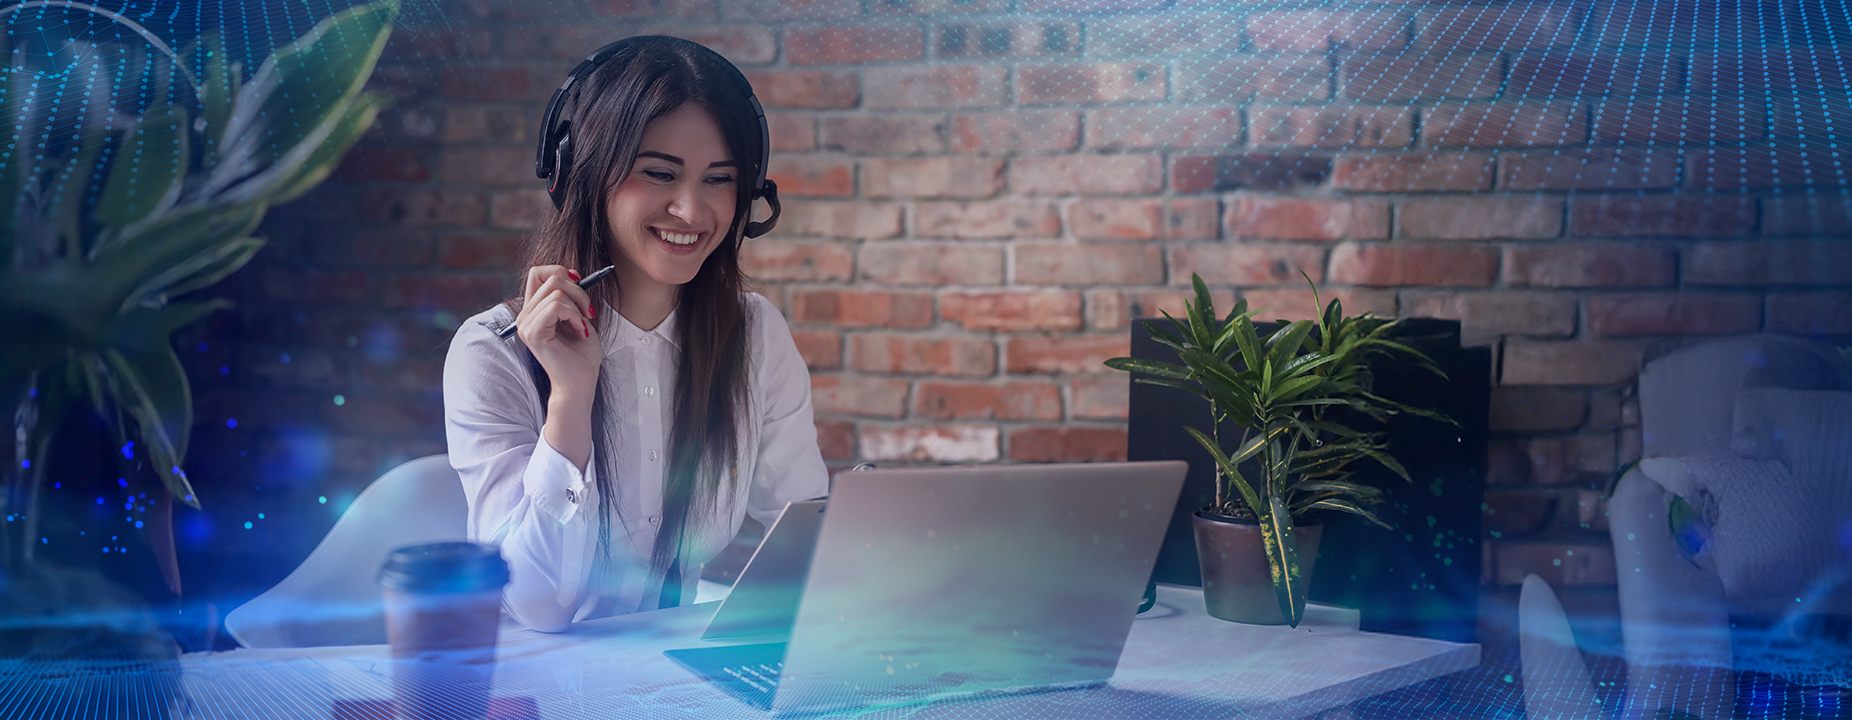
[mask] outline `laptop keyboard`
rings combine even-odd
[[[758,708],[769,710],[784,666],[785,643],[758,644],[667,650],[664,654],[683,666],[713,682],[725,691]]]
[[[757,691],[769,694],[774,693],[784,664],[780,662],[771,665],[760,663],[746,664],[734,666],[722,666],[721,671],[727,675],[749,685]]]

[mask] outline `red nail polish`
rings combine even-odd
[[[580,279],[579,275],[576,271],[568,269],[568,273],[570,278],[576,282]]]
[[[587,306],[590,313],[590,318],[596,318],[596,312],[595,307]]]

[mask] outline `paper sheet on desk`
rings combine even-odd
[[[186,717],[211,718],[276,717],[327,718],[335,699],[387,698],[390,694],[390,666],[384,646],[377,646],[377,651],[356,655],[353,648],[338,648],[339,653],[314,650],[292,653],[248,650],[194,655],[183,658],[182,682],[188,701]]]

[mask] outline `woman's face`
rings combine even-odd
[[[740,169],[736,166],[719,127],[705,108],[690,102],[646,125],[635,163],[605,203],[612,255],[616,260],[619,286],[633,291],[645,282],[677,287],[690,281],[730,227],[735,216]]]

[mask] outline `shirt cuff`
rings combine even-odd
[[[525,492],[541,512],[561,523],[569,522],[577,513],[580,507],[592,501],[592,490],[595,486],[595,463],[589,461],[584,474],[540,436],[523,478]]]

